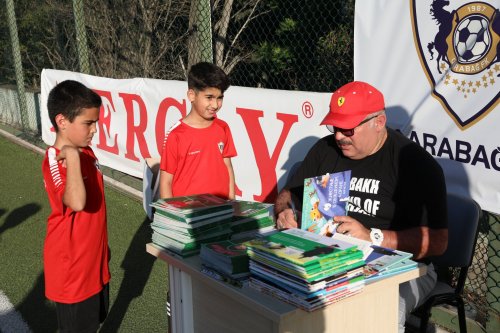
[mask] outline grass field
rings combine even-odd
[[[0,135],[0,293],[4,293],[33,332],[51,333],[57,331],[57,323],[54,305],[44,297],[44,284],[42,254],[43,242],[46,229],[46,219],[50,212],[41,174],[41,155],[18,145]],[[145,252],[145,244],[151,240],[151,231],[141,203],[112,189],[107,187],[106,194],[108,213],[108,229],[111,254],[110,312],[100,332],[167,332],[166,303],[166,296],[168,285],[167,266]],[[6,314],[0,312],[0,323]],[[1,333],[11,333],[4,328]]]

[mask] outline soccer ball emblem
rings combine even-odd
[[[491,37],[488,28],[488,20],[482,16],[478,15],[473,15],[467,17],[458,24],[454,34],[454,43],[455,51],[458,56],[458,62],[467,64],[476,62],[486,55],[490,47]]]

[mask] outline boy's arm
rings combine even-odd
[[[170,198],[173,196],[172,191],[172,185],[173,175],[163,170],[160,170],[159,178],[160,176],[159,185],[159,190],[160,198]]]
[[[86,204],[86,191],[81,171],[80,158],[80,153],[77,147],[64,146],[55,160],[61,161],[66,168],[66,182],[62,200],[65,205],[75,211],[79,211],[83,210]]]
[[[224,158],[224,162],[227,168],[228,168],[229,180],[229,192],[228,199],[233,200],[235,199],[235,179],[234,172],[231,161],[231,158]]]

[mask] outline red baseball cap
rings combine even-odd
[[[341,87],[332,94],[328,113],[321,123],[321,125],[332,125],[339,128],[346,129],[354,128],[370,114],[385,109],[384,97],[380,91],[366,82],[358,81],[353,81]]]

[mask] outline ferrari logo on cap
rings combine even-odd
[[[343,97],[339,97],[337,102],[339,107],[340,107],[344,104],[345,100],[345,98]]]

